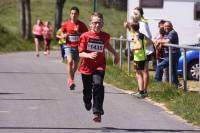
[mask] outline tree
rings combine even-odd
[[[20,0],[20,11],[21,9],[20,16],[20,20],[21,24],[20,22],[21,27],[20,25],[21,29],[20,32],[21,30],[21,35],[24,39],[25,35],[25,7],[24,0]]]
[[[30,0],[20,0],[20,5],[21,13],[20,17],[21,21],[21,34],[22,38],[26,39],[30,39],[31,37],[31,13],[30,4]]]
[[[60,28],[62,20],[62,14],[65,1],[66,0],[56,0],[56,4],[55,17],[55,24],[54,28],[55,30],[53,31],[56,31]]]
[[[121,10],[125,10],[126,12],[127,8],[127,0],[99,0],[97,1],[101,2],[104,6],[109,8],[110,7],[114,7]]]

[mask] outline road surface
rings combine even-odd
[[[70,91],[66,86],[66,74],[65,65],[61,61],[59,52],[53,52],[48,57],[41,54],[38,59],[33,52],[22,52],[20,53],[13,53],[0,55],[0,133],[99,133],[103,132],[116,133],[130,133],[128,132],[140,133],[144,132],[151,133],[187,133],[200,132],[200,129],[184,122],[184,121],[173,115],[168,113],[161,108],[150,103],[146,100],[142,100],[135,97],[111,86],[105,84],[105,96],[104,107],[105,115],[102,116],[102,123],[94,123],[92,120],[93,116],[91,110],[90,112],[85,110],[82,100],[82,85],[80,75],[78,72],[76,76],[76,83],[77,87],[74,91]]]

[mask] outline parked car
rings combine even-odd
[[[187,79],[194,80],[198,80],[199,78],[199,68],[200,70],[199,63],[199,51],[197,50],[187,50],[186,52],[186,56],[187,72]],[[179,75],[183,75],[183,55],[181,55],[180,59],[179,57],[178,68],[178,73]],[[196,46],[200,46],[199,43],[198,45],[194,45]]]

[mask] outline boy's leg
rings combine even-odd
[[[70,46],[66,46],[65,49],[65,57],[67,58],[66,71],[67,69],[68,78],[67,83],[70,88],[70,89],[74,89],[75,86],[73,82],[74,82],[73,79],[74,81],[73,76],[73,61],[71,53],[71,47]]]
[[[71,53],[73,60],[72,73],[72,77],[74,80],[75,75],[75,71],[76,72],[78,68],[79,58],[79,52],[77,47],[73,48],[71,48]]]
[[[81,77],[82,75],[83,90],[83,99],[86,110],[90,111],[89,110],[91,109],[92,105],[91,101],[92,99],[92,75],[88,75],[82,74]]]
[[[94,116],[93,121],[96,122],[101,122],[101,115],[105,114],[104,113],[103,107],[104,95],[104,88],[103,83],[105,72],[106,71],[96,71],[93,75],[93,112]]]
[[[93,75],[92,79],[93,77],[93,112],[94,114],[98,114],[103,115],[104,113],[103,109],[104,93],[104,88],[103,83],[105,72],[106,71],[96,71]]]
[[[147,92],[149,81],[149,61],[146,61],[145,63],[143,75],[144,83],[144,91]]]

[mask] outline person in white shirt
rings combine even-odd
[[[145,19],[143,15],[144,15],[143,9],[141,7],[138,7],[134,8],[132,16],[132,21],[138,21],[140,26],[140,32],[142,33],[150,39],[152,39],[152,34],[151,34],[147,19]],[[149,81],[149,62],[154,56],[155,52],[154,45],[152,44],[150,45],[148,45],[146,49],[147,61],[146,59],[145,67],[144,72],[145,70],[144,79],[144,90],[146,94],[147,92],[147,88]]]

